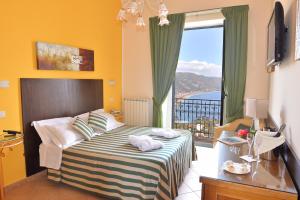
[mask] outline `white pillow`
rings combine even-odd
[[[68,122],[70,123],[51,125],[46,125],[46,127],[51,133],[51,138],[54,144],[55,144],[59,147],[64,149],[64,148],[68,147],[76,142],[81,141],[85,140],[84,139],[83,135],[81,134],[76,130],[72,127],[72,123]]]
[[[47,125],[54,125],[68,123],[72,122],[72,118],[70,117],[64,117],[62,118],[56,118],[44,120],[37,121],[33,121],[31,125],[34,126],[42,141],[42,143],[46,144],[50,144],[51,142],[51,134],[47,128],[44,127]]]
[[[89,113],[90,112],[86,112],[86,113],[81,114],[74,117],[73,119],[76,119],[78,117],[82,119],[87,123],[88,123]],[[92,112],[99,113],[103,113],[104,111],[104,109],[97,109],[99,110],[90,111]]]

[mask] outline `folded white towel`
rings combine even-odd
[[[136,147],[140,148],[138,149],[144,152],[147,151],[155,150],[156,149],[162,148],[164,144],[162,142],[155,140],[154,140],[150,137],[145,135],[141,136],[130,135],[129,138],[129,143]]]
[[[157,128],[153,128],[152,131],[151,135],[164,137],[169,139],[178,137],[179,135],[180,137],[180,133],[177,132],[177,131],[170,129]]]

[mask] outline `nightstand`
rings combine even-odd
[[[14,147],[22,143],[23,143],[23,136],[22,134],[12,135],[3,134],[1,135],[0,136],[0,200],[3,200],[4,198],[4,188],[3,173],[2,162],[2,158],[5,157],[5,153],[2,151],[6,148],[10,149],[8,150],[13,150],[13,146]]]
[[[214,161],[207,163],[202,163],[209,166],[210,171],[200,176],[200,181],[202,184],[202,200],[269,200],[297,200],[298,196],[296,189],[285,165],[281,157],[276,161],[270,161],[262,160],[259,163],[255,162],[251,163],[251,173],[244,175],[239,175],[233,174],[223,171],[222,167],[224,162],[228,160],[240,163],[244,161],[239,157],[242,155],[246,155],[248,151],[248,144],[243,144],[237,147],[239,151],[230,150],[230,147],[224,144],[217,142],[214,148],[216,152]],[[223,131],[220,137],[226,137],[235,135],[234,132]]]
[[[111,112],[111,113],[115,118],[117,121],[122,122],[123,122],[123,116],[121,112]]]

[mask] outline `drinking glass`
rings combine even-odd
[[[250,133],[249,132],[247,136],[248,150],[248,155],[246,155],[250,158],[253,158],[252,151],[252,149],[254,141],[254,135]]]
[[[260,162],[260,158],[259,151],[262,145],[262,141],[263,140],[254,138],[255,142],[254,141],[255,144],[254,145],[256,149],[256,155],[257,153],[256,157],[256,161],[259,162]]]
[[[229,148],[231,152],[233,152],[235,154],[239,155],[240,153],[240,147],[238,146],[230,146]]]

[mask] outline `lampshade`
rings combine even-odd
[[[121,8],[118,14],[117,19],[124,22],[126,21],[126,10],[122,8],[122,10]]]
[[[160,19],[162,17],[167,17],[167,16],[169,12],[166,5],[164,5],[166,4],[162,2],[161,4],[160,2],[159,11],[159,15]]]
[[[158,25],[160,26],[169,25],[170,22],[169,21],[167,18],[167,17],[162,16],[160,19],[160,21]]]
[[[146,25],[143,17],[144,15],[145,4],[147,4],[152,8],[151,4],[155,3],[159,3],[158,7],[158,16],[160,20],[159,25],[160,26],[169,25],[170,23],[167,17],[168,17],[169,11],[165,2],[165,0],[156,1],[150,0],[128,0],[126,1],[122,0],[121,3],[121,8],[119,12],[118,13],[117,18],[118,20],[123,22],[127,22],[127,15],[131,15],[132,16],[137,17],[137,19],[136,26],[140,28],[141,26],[142,28]]]
[[[137,19],[137,21],[136,26],[140,27],[144,27],[146,25],[142,16],[140,15]]]
[[[138,12],[138,3],[134,0],[131,2],[130,2],[127,8],[127,12],[133,15],[136,15]]]
[[[267,100],[259,99],[247,99],[246,102],[246,116],[256,119],[266,119],[268,116],[268,102]]]

